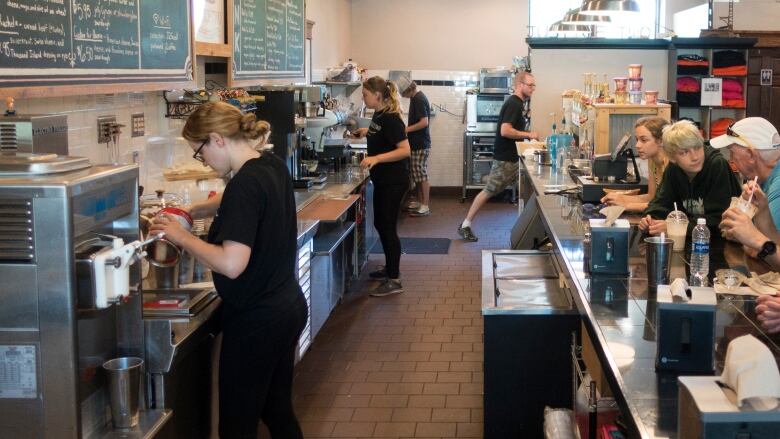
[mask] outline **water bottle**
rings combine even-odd
[[[707,286],[707,277],[709,273],[709,252],[710,232],[706,224],[706,218],[698,218],[697,223],[692,232],[692,248],[690,264],[690,280],[689,285],[694,286]]]
[[[558,161],[557,138],[556,134],[551,134],[547,139],[547,148],[549,155],[553,172],[557,170]]]

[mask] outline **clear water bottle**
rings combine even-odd
[[[706,219],[702,218],[698,218],[697,223],[692,232],[692,247],[690,265],[690,278],[689,285],[694,286],[707,286],[707,277],[709,273],[709,254],[710,232],[706,224]]]

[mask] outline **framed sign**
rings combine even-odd
[[[701,89],[701,106],[718,106],[722,105],[722,78],[702,78]]]
[[[193,0],[193,9],[195,33],[195,41],[209,43],[222,44],[226,44],[225,35],[225,0]]]
[[[763,86],[771,86],[772,84],[773,70],[771,69],[761,69],[760,81],[760,85]]]

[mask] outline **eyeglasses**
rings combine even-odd
[[[734,123],[731,123],[727,128],[726,133],[728,136],[742,140],[746,145],[748,147],[752,149],[756,149],[755,148],[751,142],[746,138],[735,132],[732,127],[733,127]]]
[[[534,83],[528,84],[530,83],[520,82],[525,85],[526,85],[531,88],[535,88],[536,86],[536,84]]]
[[[206,138],[201,144],[195,151],[192,157],[196,160],[202,163],[206,162],[205,161],[204,157],[201,155],[201,151],[206,144],[210,141],[210,138]]]

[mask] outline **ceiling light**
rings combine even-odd
[[[597,15],[585,15],[580,12],[579,8],[569,10],[561,21],[561,24],[568,25],[611,25],[611,18],[607,16]]]
[[[580,13],[586,15],[595,15],[618,16],[639,13],[640,9],[638,2],[635,0],[586,0],[581,7]]]
[[[549,27],[549,31],[553,33],[557,33],[559,35],[574,35],[589,34],[591,30],[590,26],[582,25],[577,25],[565,24],[561,21],[557,21]]]

